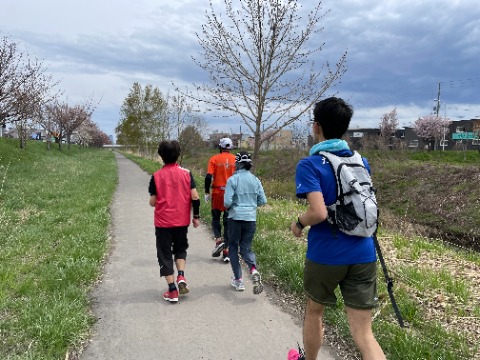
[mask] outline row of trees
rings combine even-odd
[[[208,76],[210,82],[193,85],[193,91],[188,89],[183,90],[174,84],[177,97],[163,96],[159,90],[148,85],[144,88],[136,82],[122,105],[120,121],[116,129],[119,144],[138,146],[143,152],[163,139],[170,137],[194,139],[194,143],[198,143],[205,128],[205,123],[188,103],[194,104],[205,111],[214,110],[217,115],[225,118],[232,117],[242,122],[254,137],[253,159],[257,158],[262,143],[267,142],[283,129],[289,126],[299,137],[306,130],[298,125],[302,119],[310,118],[310,112],[316,102],[326,96],[326,92],[340,80],[346,70],[346,52],[342,53],[333,66],[319,55],[325,44],[320,23],[329,11],[322,10],[322,0],[311,4],[310,11],[304,11],[297,0],[223,0],[219,2],[211,1],[205,15],[206,21],[196,36],[202,51],[192,59]],[[438,141],[450,122],[446,119],[423,117],[416,122],[417,133],[422,139]],[[380,124],[380,142],[387,146],[398,125],[396,109],[382,117]],[[223,9],[216,8],[223,4]],[[319,58],[323,63],[317,64]]]
[[[155,152],[159,142],[165,139],[174,138],[178,139],[185,154],[203,144],[207,128],[206,122],[188,102],[186,98],[180,94],[175,96],[165,95],[157,88],[150,85],[143,86],[135,82],[123,103],[120,112],[120,120],[115,130],[118,144],[137,147],[142,155],[150,155]]]
[[[3,35],[0,39],[0,125],[4,128],[9,124],[14,125],[17,130],[21,148],[26,147],[26,141],[29,135],[29,130],[35,125],[41,126],[47,133],[48,148],[50,148],[50,140],[53,136],[61,147],[63,138],[70,147],[72,133],[78,132],[81,145],[90,146],[97,146],[109,141],[108,136],[101,131],[91,118],[96,106],[91,98],[80,104],[70,105],[68,101],[60,100],[63,94],[58,88],[59,82],[53,79],[42,62],[30,56],[27,51],[20,49],[20,44]]]
[[[318,24],[328,12],[322,9],[322,0],[312,4],[310,11],[304,11],[297,0],[223,0],[224,9],[218,10],[219,2],[210,1],[210,5],[206,12],[206,21],[197,37],[202,52],[192,59],[209,77],[209,83],[193,84],[193,91],[188,89],[183,90],[173,84],[178,97],[162,97],[158,90],[149,86],[143,88],[136,83],[123,104],[120,123],[116,129],[117,141],[122,144],[138,145],[143,149],[167,136],[195,138],[203,128],[193,125],[201,119],[195,116],[187,100],[206,111],[213,110],[214,114],[225,118],[232,117],[242,122],[254,137],[253,159],[257,158],[262,143],[267,142],[285,127],[291,127],[299,120],[309,118],[312,106],[339,80],[346,70],[346,51],[342,54],[332,67],[326,59],[319,56],[325,44],[321,37],[322,27]],[[174,127],[178,133],[171,132]]]

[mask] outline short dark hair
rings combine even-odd
[[[342,99],[335,97],[330,97],[315,104],[314,113],[314,121],[317,122],[322,129],[325,139],[339,139],[347,132],[353,113],[353,108]]]
[[[181,148],[179,142],[175,140],[169,141],[170,140],[165,140],[160,142],[158,149],[158,153],[162,159],[165,164],[169,164],[174,163],[176,162],[181,153]]]

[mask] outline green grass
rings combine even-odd
[[[77,347],[87,337],[94,320],[89,312],[88,293],[98,276],[108,245],[109,206],[117,181],[115,161],[111,151],[70,149],[45,151],[45,144],[29,141],[25,150],[18,149],[15,141],[0,138],[0,359],[63,359],[68,349]],[[480,266],[480,257],[477,253],[455,249],[421,237],[406,237],[380,229],[381,242],[389,269],[395,280],[394,293],[408,327],[402,330],[397,324],[380,267],[378,285],[381,305],[374,317],[373,330],[389,359],[472,359],[477,350],[466,327],[449,328],[442,316],[478,324],[479,313],[478,292],[466,278],[468,270]],[[272,153],[267,153],[270,170],[257,166],[257,170],[264,183],[269,202],[266,206],[259,209],[254,249],[266,280],[280,285],[286,292],[303,300],[302,281],[306,242],[290,235],[289,224],[306,207],[304,202],[292,201],[293,183],[284,171],[295,167],[278,162]],[[344,311],[343,302],[339,301],[336,309],[327,309],[324,321],[338,332],[349,346],[353,347]],[[197,158],[184,158],[184,166],[192,170],[202,199],[206,163],[211,152]],[[150,174],[160,167],[159,161],[152,161],[126,154]],[[386,170],[408,187],[409,175],[390,163],[384,163]],[[456,161],[454,155],[428,155],[411,153],[410,157],[437,156],[413,161]],[[201,201],[202,220],[207,224],[211,222],[210,206]],[[461,192],[469,187],[456,183],[454,190]],[[288,160],[293,161],[302,154],[292,154]],[[277,176],[271,177],[269,172],[279,168]],[[468,213],[478,216],[478,208]],[[387,156],[397,161],[395,153]]]
[[[61,151],[54,148],[48,152],[44,143],[29,141],[25,150],[18,149],[15,139],[0,139],[0,334],[0,359],[63,359],[68,349],[79,345],[86,337],[94,320],[89,309],[88,292],[99,275],[108,244],[109,207],[117,182],[116,166],[113,153],[109,151],[72,148]]]
[[[394,293],[403,317],[408,327],[402,329],[398,325],[389,297],[381,268],[378,268],[378,286],[380,305],[373,322],[374,333],[386,353],[388,359],[410,360],[423,359],[471,359],[478,350],[469,340],[471,334],[461,329],[453,330],[444,327],[444,322],[433,314],[431,305],[446,298],[445,312],[446,316],[466,317],[471,316],[479,318],[480,306],[471,290],[471,285],[459,274],[447,269],[429,268],[428,261],[437,259],[453,259],[473,265],[480,266],[480,257],[477,253],[461,251],[444,246],[441,242],[436,242],[420,237],[411,238],[387,233],[380,228],[380,235],[387,235],[392,241],[382,241],[382,247],[392,247],[395,253],[387,253],[386,259],[389,270],[395,279]],[[292,236],[289,229],[291,221],[305,208],[304,202],[290,200],[289,196],[271,196],[267,190],[268,205],[258,209],[257,230],[253,246],[263,275],[266,280],[280,285],[284,291],[303,299],[303,266],[306,249],[306,239],[297,239]],[[339,301],[335,309],[327,308],[325,314],[325,322],[343,337],[344,342],[351,348],[355,347],[349,332],[341,295],[338,294]],[[210,206],[202,201],[201,214],[204,223],[211,224]],[[131,159],[140,163],[142,167],[148,171],[156,170],[158,163],[151,164],[130,154]],[[194,173],[199,193],[203,195],[203,173]],[[285,189],[289,188],[290,184],[285,184]],[[426,261],[426,267],[421,266]]]

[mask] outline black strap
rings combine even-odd
[[[374,241],[377,252],[382,268],[385,278],[387,286],[387,290],[394,310],[400,326],[401,328],[405,327],[401,314],[393,294],[393,283],[394,283],[393,279],[389,276],[387,268],[382,254],[380,246],[377,239],[376,232],[373,236]]]

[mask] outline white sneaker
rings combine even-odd
[[[261,276],[259,272],[255,269],[251,274],[252,278],[253,289],[253,293],[257,295],[258,294],[262,293],[264,288],[262,283],[261,280]]]
[[[237,280],[232,277],[231,284],[237,291],[244,291],[245,289],[244,284],[242,279]]]

